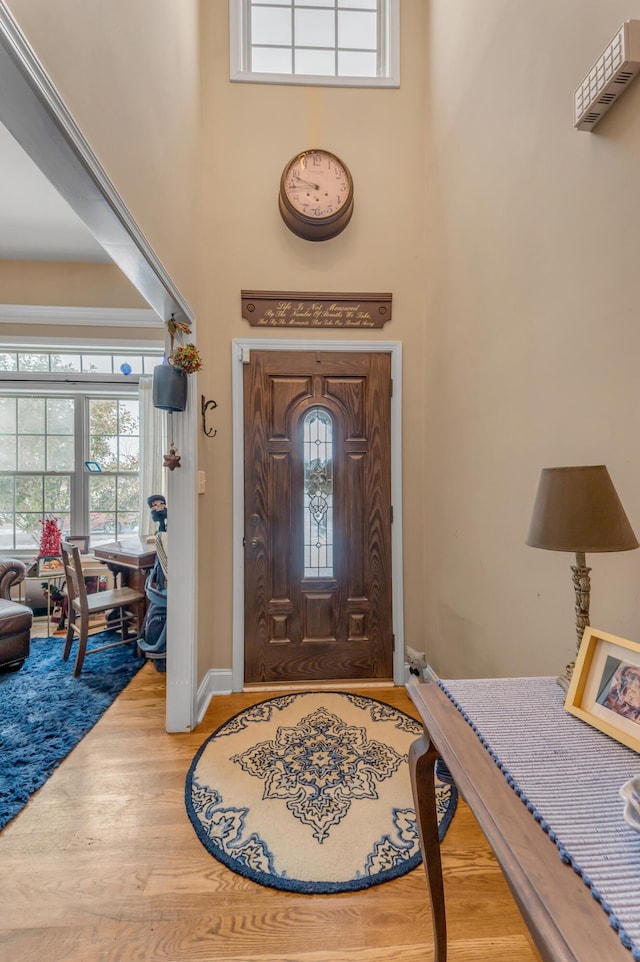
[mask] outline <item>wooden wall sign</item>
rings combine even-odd
[[[242,315],[252,327],[279,327],[365,329],[381,328],[392,318],[392,293],[345,293],[329,295],[325,293],[277,292],[259,291],[241,291]]]

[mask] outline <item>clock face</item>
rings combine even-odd
[[[301,153],[290,162],[283,175],[282,182],[282,190],[288,203],[293,210],[302,216],[314,220],[322,220],[335,217],[352,198],[352,179],[344,164],[334,155],[324,150],[312,149]]]

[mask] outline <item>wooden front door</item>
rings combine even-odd
[[[252,351],[244,372],[245,546],[245,683],[393,678],[391,556],[391,486],[390,437],[391,355],[384,353]]]

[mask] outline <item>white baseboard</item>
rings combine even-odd
[[[208,671],[198,689],[196,703],[196,711],[197,725],[201,722],[209,706],[212,697],[219,695],[227,695],[232,693],[232,669],[213,669]],[[417,681],[437,680],[437,676],[428,667],[424,669],[422,678],[410,674],[408,662],[404,664],[404,685],[408,684],[411,678]]]
[[[431,665],[427,664],[423,670],[423,677],[426,682],[433,682],[437,683],[439,681],[439,677]]]
[[[212,698],[216,695],[226,695],[232,693],[232,669],[212,669],[208,671],[198,689],[196,700],[196,712],[197,724],[199,724],[204,716]]]

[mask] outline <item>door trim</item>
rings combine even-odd
[[[232,387],[233,501],[233,617],[232,691],[242,691],[244,686],[244,422],[243,367],[248,362],[251,350],[272,351],[321,351],[375,353],[389,353],[391,357],[391,375],[393,383],[391,402],[391,493],[393,508],[393,521],[391,534],[392,554],[392,597],[395,644],[393,663],[393,678],[396,685],[404,685],[404,648],[402,498],[402,343],[395,341],[346,341],[287,339],[243,338],[232,340]]]

